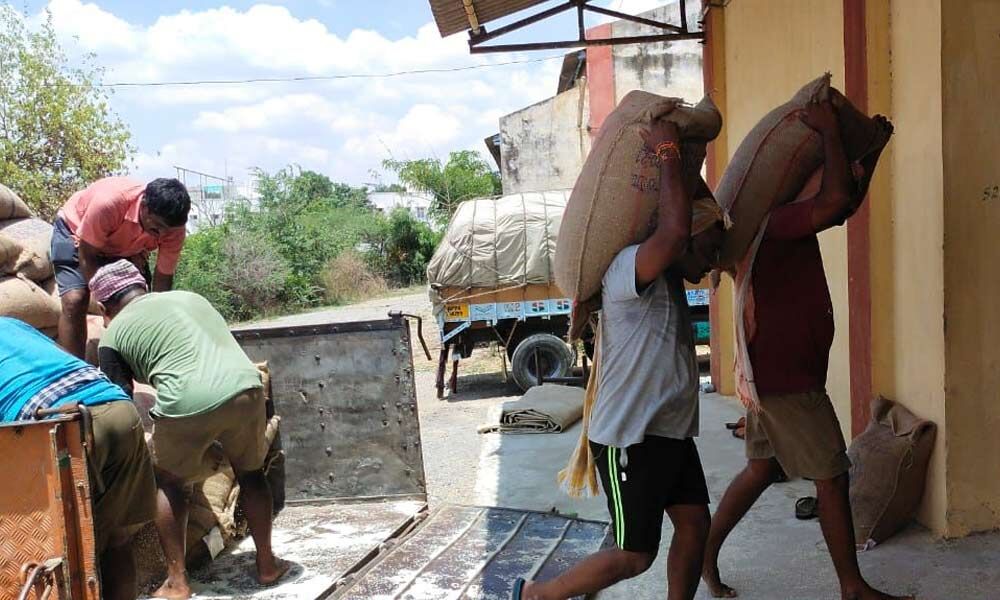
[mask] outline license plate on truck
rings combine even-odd
[[[470,309],[469,304],[447,304],[445,307],[445,315],[446,321],[462,321],[470,319]]]

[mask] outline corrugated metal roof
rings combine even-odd
[[[442,37],[467,30],[471,28],[463,0],[429,0],[432,11]],[[480,24],[502,18],[529,7],[545,2],[547,0],[471,0],[474,10]]]

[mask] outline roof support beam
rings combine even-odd
[[[585,10],[624,20],[681,33],[689,33],[686,29],[686,17],[683,12],[682,6],[682,26],[678,26],[674,25],[623,13],[617,11],[596,6],[587,6]],[[685,0],[681,0],[682,4]]]
[[[566,0],[566,2],[529,16],[499,28],[494,31],[488,31],[481,25],[478,30],[470,31],[469,47],[472,54],[499,52],[527,51],[627,44],[665,42],[705,38],[702,31],[689,31],[686,10],[686,0],[679,0],[680,12],[680,26],[623,13],[589,4],[590,0]],[[578,39],[547,42],[483,45],[483,43],[574,8],[577,12]],[[664,30],[663,33],[648,35],[600,39],[587,39],[584,22],[585,11],[613,17]],[[468,11],[472,4],[472,0],[463,0]]]
[[[486,31],[486,27],[482,27],[480,33],[470,33],[470,46],[484,42],[530,25],[547,18],[568,10],[574,7],[576,3],[571,0],[564,4],[555,6],[535,14],[514,22],[490,32]]]
[[[469,51],[473,54],[479,54],[497,52],[530,51],[538,50],[557,49],[644,43],[667,42],[685,40],[702,40],[704,35],[700,32],[693,32],[689,33],[674,33],[604,39],[570,40],[562,41],[482,46],[471,46]]]
[[[463,0],[463,4],[465,9],[470,26],[470,30],[477,35],[481,30],[480,24],[476,12],[473,0]]]

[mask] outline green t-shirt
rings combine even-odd
[[[243,391],[262,386],[259,372],[235,340],[222,316],[201,296],[184,290],[149,294],[132,301],[113,320],[101,339],[100,346],[115,350],[130,367],[136,380],[154,386],[157,392],[156,413],[166,417],[183,417],[210,411]]]

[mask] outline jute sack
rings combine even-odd
[[[696,106],[685,105],[681,100],[638,91],[630,91],[604,122],[571,193],[561,224],[554,262],[555,281],[562,292],[578,303],[589,300],[600,291],[603,275],[616,254],[625,247],[646,240],[654,224],[658,198],[660,160],[646,148],[639,131],[658,118],[675,123],[679,129],[685,182],[688,190],[709,189],[699,180],[707,144],[718,135],[723,121],[711,98],[706,97]]]
[[[0,315],[16,318],[38,329],[46,329],[54,327],[58,324],[60,312],[60,306],[51,296],[23,275],[0,277]]]
[[[106,330],[103,316],[95,315],[87,315],[86,320],[86,326],[87,338],[85,348],[85,361],[95,366],[99,365],[99,349],[100,339]]]
[[[0,184],[0,221],[32,217],[31,211],[15,192],[2,184]]]
[[[7,236],[0,234],[0,274],[7,275],[12,275],[16,273],[15,269],[23,249],[17,241],[12,239]]]
[[[21,246],[22,250],[15,266],[16,272],[24,275],[35,282],[42,282],[52,277],[54,272],[49,256],[49,249],[51,242],[52,226],[43,220],[34,218],[22,218],[12,220],[0,221],[0,233],[16,242]]]
[[[880,396],[872,404],[872,419],[866,430],[853,441],[848,451],[852,466],[850,473],[850,497],[857,543],[864,545],[869,542],[881,543],[903,528],[913,517],[921,502],[924,492],[928,464],[935,442],[936,427],[934,423],[918,418],[904,407]]]
[[[837,109],[842,137],[848,159],[854,162],[883,147],[889,140],[888,134],[877,122],[860,112],[839,92],[830,85],[830,73],[803,86],[789,101],[768,113],[743,140],[727,166],[715,191],[716,198],[732,219],[734,225],[727,233],[720,257],[722,267],[732,268],[744,257],[764,217],[775,207],[793,200],[815,170],[823,164],[822,136],[801,122],[798,114],[809,102],[829,99]]]

